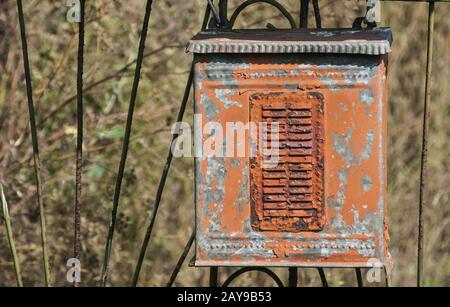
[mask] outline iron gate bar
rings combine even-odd
[[[216,288],[218,287],[218,280],[219,268],[217,267],[211,267],[210,270],[209,283],[209,287]]]
[[[22,277],[21,272],[20,262],[18,258],[17,251],[13,234],[11,222],[8,205],[4,192],[3,186],[0,181],[0,211],[2,214],[2,218],[6,229],[6,233],[9,246],[14,267],[16,277],[17,287],[23,287],[23,281]]]
[[[214,0],[211,0],[211,6],[208,6],[208,4],[205,10],[205,14],[203,20],[201,29],[207,29],[210,16],[212,9],[212,7],[213,5],[214,7]]]
[[[323,268],[318,268],[318,273],[319,271],[320,278],[322,282],[322,285],[324,288],[328,288],[329,287],[328,282],[326,276],[326,275]]]
[[[389,274],[386,266],[384,266],[383,270],[384,268],[385,280],[385,287],[389,287],[387,288],[391,287],[391,281],[390,276]]]
[[[298,268],[294,267],[290,267],[292,268],[289,268],[289,286],[290,288],[294,288],[298,286]]]
[[[356,268],[356,274],[358,287],[364,287],[362,271],[361,272],[361,268]]]
[[[111,224],[110,225],[105,250],[104,261],[101,278],[101,284],[104,288],[107,282],[112,245],[117,219],[117,212],[119,204],[122,183],[124,175],[128,152],[135,106],[141,74],[142,65],[144,57],[145,44],[147,36],[153,1],[154,0],[147,0],[142,30],[140,40],[138,55],[130,100],[122,151],[116,182],[113,203]]]
[[[84,51],[84,38],[85,34],[84,30],[85,20],[85,0],[80,0],[80,13],[79,32],[78,53],[77,84],[77,134],[76,157],[76,187],[74,221],[74,258],[80,260],[81,258],[81,209],[82,187],[83,157],[83,81]],[[72,285],[77,286],[77,282],[75,281]]]
[[[182,254],[179,259],[175,268],[171,275],[170,279],[167,284],[166,287],[172,287],[172,286],[175,281],[188,254],[195,240],[196,233],[194,229],[191,235],[189,240],[184,249]]]
[[[222,287],[225,288],[229,287],[232,282],[238,277],[246,273],[251,272],[259,272],[267,274],[270,277],[275,281],[278,286],[278,287],[283,288],[284,286],[282,281],[281,280],[274,272],[267,268],[254,268],[246,267],[248,268],[243,268],[237,271],[230,276],[224,283]]]
[[[208,0],[209,7],[213,14],[217,26],[220,26],[221,22],[221,19],[217,10],[213,2],[213,0]]]
[[[418,2],[428,2],[429,6],[428,13],[427,52],[426,74],[425,81],[425,94],[424,105],[423,124],[422,149],[420,183],[419,210],[418,226],[417,267],[417,286],[421,288],[424,284],[424,255],[425,233],[425,209],[427,205],[428,183],[427,179],[428,163],[428,149],[429,127],[429,123],[431,115],[429,108],[431,100],[431,91],[433,51],[435,16],[435,2],[450,2],[450,0],[380,0],[386,2],[407,2],[411,3]],[[386,282],[386,286],[390,287],[390,277],[385,267]]]
[[[322,24],[320,11],[320,7],[318,1],[319,0],[313,0],[314,16],[315,14],[316,27],[320,29],[322,28]]]
[[[21,35],[22,49],[24,64],[24,71],[25,75],[28,106],[31,135],[33,151],[34,169],[37,201],[39,209],[39,214],[41,238],[41,244],[43,257],[44,271],[44,276],[45,284],[47,287],[51,286],[50,277],[50,270],[49,261],[46,232],[45,207],[43,201],[43,189],[41,173],[41,164],[39,150],[39,146],[36,123],[36,118],[33,100],[33,93],[31,73],[30,65],[29,61],[26,28],[24,15],[23,11],[22,0],[17,0],[18,15]]]
[[[138,260],[131,284],[131,285],[136,288],[142,266],[152,233],[161,201],[165,186],[166,182],[173,158],[173,154],[170,145],[169,151],[163,171],[163,174],[160,181],[157,192],[151,216],[150,223],[147,229],[146,233],[140,252]],[[186,108],[187,103],[189,99],[191,89],[194,75],[193,64],[190,71],[186,88],[182,103],[178,116],[177,122],[182,122]],[[180,134],[176,132],[173,136],[171,143],[172,145],[176,140]]]
[[[308,28],[309,2],[311,0],[300,0],[300,28]]]
[[[139,257],[131,284],[134,288],[137,286],[138,281],[143,262],[151,237],[162,197],[173,157],[171,147],[181,134],[177,131],[173,136],[165,164],[156,195],[152,213],[150,223],[147,229],[145,237],[141,248]],[[177,124],[183,120],[187,104],[189,100],[191,88],[192,88],[194,76],[194,63],[192,62],[182,101],[177,118]],[[208,24],[208,20],[212,10],[209,1],[206,7],[201,30],[206,30]]]
[[[232,27],[228,19],[228,0],[219,0],[219,13],[221,21],[220,27],[224,29],[231,29]]]
[[[435,18],[435,3],[430,1],[429,6],[428,29],[427,61],[426,68],[424,110],[423,127],[422,152],[421,163],[420,188],[419,219],[418,244],[417,284],[418,288],[424,285],[423,275],[424,277],[424,239],[425,229],[424,210],[428,204],[428,183],[427,179],[428,167],[428,150],[429,124],[431,113],[429,107],[431,99],[431,84],[432,72],[434,28]]]

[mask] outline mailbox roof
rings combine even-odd
[[[320,29],[278,30],[238,30],[223,32],[212,31],[202,32],[198,34],[188,43],[187,50],[189,52],[206,54],[207,53],[330,53],[353,54],[380,55],[390,53],[393,39],[390,28],[377,28],[360,30],[350,29]]]

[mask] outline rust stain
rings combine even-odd
[[[281,164],[269,171],[263,168],[263,155],[239,157],[219,157],[215,155],[233,142],[234,148],[242,145],[226,137],[218,146],[219,150],[196,159],[196,192],[197,242],[196,265],[201,266],[345,266],[371,266],[376,262],[386,265],[390,263],[386,217],[386,148],[387,126],[386,114],[387,94],[386,86],[387,68],[387,56],[338,55],[234,54],[195,55],[195,114],[202,114],[204,121],[196,129],[204,129],[208,122],[216,122],[225,127],[227,122],[278,122],[280,126],[280,150]],[[292,125],[296,131],[288,133],[284,124],[286,120],[299,121],[297,125]],[[195,147],[203,146],[208,135],[203,135]],[[246,153],[250,152],[250,144],[244,144]]]

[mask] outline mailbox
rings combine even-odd
[[[189,43],[187,49],[194,54],[196,180],[195,185],[196,223],[196,266],[341,267],[368,267],[389,265],[387,220],[386,215],[387,186],[386,163],[387,123],[387,85],[388,55],[391,49],[392,36],[389,28],[368,29],[256,30],[199,33]]]

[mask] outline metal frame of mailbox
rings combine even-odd
[[[386,116],[387,88],[386,84],[388,47],[373,55],[328,53],[326,48],[314,53],[281,53],[274,47],[271,53],[247,53],[241,46],[258,44],[250,41],[221,40],[217,38],[210,47],[206,44],[212,40],[193,40],[188,48],[192,50],[203,50],[204,54],[196,53],[194,60],[195,111],[205,120],[194,129],[201,131],[208,122],[219,122],[224,128],[226,122],[249,123],[252,96],[256,94],[284,94],[309,96],[319,93],[323,98],[325,148],[324,153],[324,195],[326,224],[324,230],[302,232],[256,231],[251,224],[252,196],[251,159],[247,157],[221,158],[206,155],[196,160],[196,214],[197,218],[196,257],[195,266],[329,267],[357,267],[390,266],[390,258],[387,248],[388,236],[386,222],[386,153],[387,123]],[[357,48],[369,54],[371,41],[351,43],[342,43],[342,48]],[[336,36],[343,35],[324,30],[315,32],[317,36]],[[195,147],[199,150],[204,141],[197,138]],[[221,53],[233,49],[244,53]],[[262,46],[251,47],[260,50]],[[315,50],[313,41],[311,51]]]

